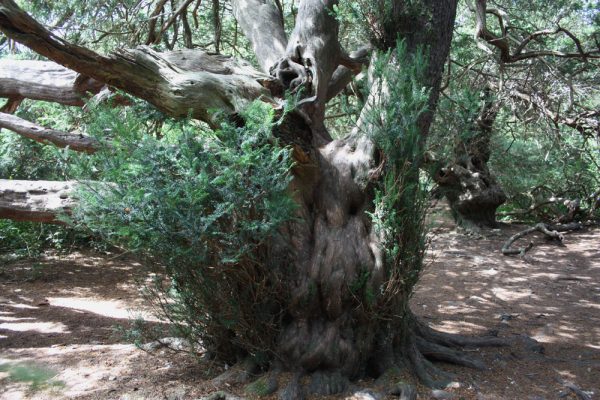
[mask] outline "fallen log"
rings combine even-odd
[[[69,215],[77,200],[73,195],[77,182],[71,181],[40,181],[12,180],[0,179],[0,218],[21,221],[52,223],[62,223],[58,218],[61,215]]]

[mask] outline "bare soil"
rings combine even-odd
[[[438,225],[433,232],[428,264],[412,301],[412,309],[435,328],[448,332],[474,335],[491,334],[515,339],[511,347],[470,349],[487,363],[488,369],[481,371],[444,364],[443,369],[455,373],[460,384],[441,393],[455,399],[583,399],[566,386],[571,384],[585,392],[578,395],[600,399],[600,229],[590,229],[567,234],[563,246],[534,235],[523,240],[533,240],[535,245],[525,257],[501,255],[500,249],[504,241],[524,226],[506,226],[474,236],[458,232],[449,224]],[[48,254],[38,259],[17,261],[0,266],[0,399],[196,399],[219,388],[243,395],[241,387],[214,387],[209,379],[221,371],[223,366],[203,364],[186,355],[168,355],[163,350],[152,356],[126,341],[120,331],[129,327],[132,317],[145,317],[159,327],[163,324],[152,316],[135,282],[147,278],[138,263],[126,257],[87,251],[64,255]],[[418,385],[419,399],[433,398],[432,391]],[[374,387],[374,382],[358,382],[361,387]]]

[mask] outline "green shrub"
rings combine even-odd
[[[109,242],[123,246],[143,257],[147,265],[159,267],[161,272],[149,290],[158,306],[192,343],[201,341],[225,358],[235,358],[237,350],[225,345],[233,337],[239,348],[255,349],[256,356],[275,339],[279,302],[286,293],[276,293],[278,278],[268,264],[271,240],[282,223],[293,217],[294,204],[288,193],[292,163],[289,150],[278,145],[271,135],[274,114],[271,107],[255,103],[241,116],[245,121],[243,129],[225,121],[218,130],[211,130],[193,121],[166,121],[167,133],[159,138],[146,134],[145,124],[133,108],[113,109],[97,108],[90,113],[94,122],[86,126],[89,132],[104,141],[108,132],[112,141],[106,148],[80,164],[83,169],[90,167],[100,180],[82,182],[79,207],[75,210],[74,219],[78,224],[96,232]]]

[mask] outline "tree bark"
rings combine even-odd
[[[57,218],[62,214],[69,214],[76,202],[72,195],[77,182],[37,181],[9,180],[0,179],[0,218],[10,219],[20,221],[26,221],[52,223],[61,223]]]
[[[16,97],[53,102],[66,105],[77,106],[83,106],[88,93],[96,94],[105,84],[83,76],[75,72],[53,62],[25,60],[0,60],[0,97],[6,97],[11,98]]]
[[[81,74],[119,89],[149,102],[168,115],[176,117],[194,117],[214,125],[218,123],[208,110],[219,110],[231,114],[239,112],[250,102],[262,96],[266,98],[270,97],[269,88],[275,86],[274,79],[255,70],[249,63],[237,61],[228,57],[187,50],[181,50],[160,54],[147,47],[141,46],[134,50],[122,50],[109,56],[103,56],[83,47],[71,44],[57,37],[25,13],[11,0],[3,0],[0,4],[0,30],[10,37],[54,61]]]
[[[232,6],[234,15],[244,34],[250,42],[263,72],[269,73],[271,68],[284,53],[287,45],[287,38],[285,33],[281,14],[273,0],[232,0]]]

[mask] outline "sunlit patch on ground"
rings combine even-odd
[[[458,399],[528,399],[533,394],[549,399],[556,398],[565,389],[558,379],[572,381],[589,392],[600,393],[600,286],[600,252],[592,250],[600,248],[600,232],[567,237],[566,246],[559,248],[540,240],[526,258],[502,256],[499,252],[502,243],[516,228],[479,240],[440,228],[432,246],[433,262],[427,267],[412,302],[413,309],[435,328],[448,332],[466,334],[496,334],[501,337],[523,338],[523,334],[538,340],[542,348],[527,349],[525,343],[502,349],[491,348],[469,349],[474,354],[480,355],[491,369],[482,371],[446,365],[442,368],[456,374],[465,384],[452,390]],[[125,258],[78,253],[62,257],[53,256],[38,260],[42,274],[35,279],[20,279],[18,274],[28,272],[27,259],[10,265],[16,272],[10,280],[0,278],[0,364],[35,366],[56,372],[52,379],[65,384],[56,386],[39,384],[33,391],[31,381],[10,378],[8,371],[0,372],[0,400],[19,399],[43,400],[73,398],[81,400],[104,399],[134,399],[197,398],[215,389],[205,378],[224,366],[199,364],[193,359],[180,354],[164,358],[151,356],[127,342],[117,328],[129,330],[129,318],[142,315],[158,326],[162,326],[152,315],[135,282],[150,281],[152,277]],[[226,389],[241,392],[242,388],[231,387]],[[52,280],[45,279],[43,274],[51,274]]]

